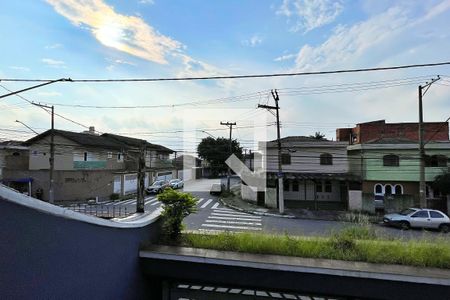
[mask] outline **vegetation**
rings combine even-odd
[[[183,228],[183,219],[191,213],[195,212],[196,208],[197,199],[193,197],[190,193],[179,192],[169,188],[167,188],[162,193],[157,196],[158,200],[164,204],[163,207],[162,218],[163,216],[163,231],[167,238],[171,240],[177,240]]]
[[[116,200],[120,199],[120,195],[117,193],[112,193],[110,196],[110,200]]]
[[[211,137],[203,138],[197,147],[197,151],[200,158],[207,160],[210,164],[213,175],[214,176],[224,173],[227,169],[225,162],[229,155],[229,139],[224,138],[220,137],[215,139]],[[232,153],[236,155],[240,159],[243,157],[242,152],[242,148],[237,140],[232,140]]]
[[[440,191],[441,193],[445,195],[449,195],[450,193],[450,173],[448,172],[441,175],[436,176],[436,177],[433,183],[433,189]]]
[[[450,244],[448,240],[440,239],[431,241],[425,240],[416,240],[406,241],[398,239],[394,240],[386,240],[378,238],[369,226],[352,226],[334,234],[330,237],[298,237],[250,233],[221,233],[216,235],[187,233],[182,235],[181,245],[189,247],[262,254],[270,254],[313,258],[330,259],[376,263],[409,265],[423,267],[450,268]]]
[[[325,138],[325,134],[324,134],[319,131],[320,132],[315,132],[315,134],[314,135],[310,135],[309,137],[319,140],[326,140]]]

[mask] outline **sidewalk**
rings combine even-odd
[[[284,214],[279,213],[278,209],[274,208],[269,208],[258,206],[256,204],[243,200],[239,195],[232,195],[234,196],[222,197],[218,200],[224,205],[237,210],[252,214],[258,215],[262,215],[286,218],[313,219],[314,220],[341,221],[344,215],[349,212],[342,211],[320,210],[317,211],[299,208],[291,209],[293,208],[286,208]]]

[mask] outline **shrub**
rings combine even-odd
[[[172,240],[177,240],[183,228],[183,219],[191,213],[196,212],[196,207],[197,199],[189,193],[185,193],[176,191],[169,188],[157,196],[158,200],[164,204],[163,209],[162,215],[163,219],[163,230],[164,234]]]
[[[120,196],[118,193],[112,193],[109,198],[111,199],[109,200],[117,200],[121,197]]]

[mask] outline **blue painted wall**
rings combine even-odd
[[[105,227],[59,217],[47,214],[0,199],[0,299],[136,299],[149,298],[150,292],[147,284],[144,280],[139,264],[138,251],[141,243],[156,238],[159,232],[159,221],[141,228],[124,229]]]

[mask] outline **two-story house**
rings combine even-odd
[[[347,153],[348,142],[340,142],[316,139],[311,137],[299,136],[290,136],[281,139],[281,146],[282,150],[281,157],[281,169],[283,179],[284,201],[286,207],[297,207],[315,209],[345,209],[347,205],[348,185],[353,182],[359,180],[359,178],[350,174]],[[276,188],[278,172],[278,153],[277,140],[259,143],[259,149],[262,154],[267,178],[267,189]]]
[[[28,168],[29,152],[28,147],[22,145],[22,142],[18,141],[5,141],[0,143],[0,182],[13,188],[19,191],[27,194],[31,194],[31,187],[32,179],[28,178],[29,177],[15,178],[9,177],[10,170],[27,170]]]
[[[66,201],[85,200],[89,198],[108,198],[114,193],[122,195],[133,193],[137,191],[137,164],[141,149],[145,150],[146,166],[145,172],[146,176],[145,183],[146,187],[157,178],[171,179],[175,170],[169,160],[169,156],[173,151],[162,146],[149,143],[143,140],[110,134],[96,135],[93,130],[82,133],[60,130],[54,130],[54,197],[56,201]],[[36,191],[39,189],[44,191],[42,198],[48,200],[49,183],[50,155],[50,141],[51,129],[24,142],[29,149],[28,170],[11,170],[8,175],[14,178],[23,178],[27,177],[32,179],[32,194],[36,196]]]

